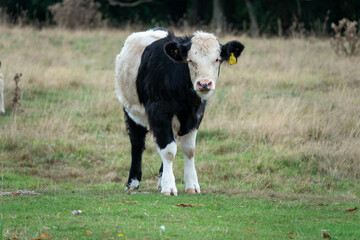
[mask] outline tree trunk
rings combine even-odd
[[[200,19],[199,14],[199,9],[201,5],[199,0],[191,0],[190,2],[190,6],[189,19],[188,19],[190,24],[193,26],[197,24]]]
[[[325,18],[324,21],[322,29],[322,36],[326,36],[327,34],[327,23],[329,19],[331,11],[330,9],[326,11],[328,12],[327,13]]]
[[[217,35],[221,34],[223,32],[224,22],[223,6],[220,0],[213,0],[213,17],[212,22],[213,20],[213,26]]]
[[[301,19],[301,7],[300,0],[296,0],[297,5],[298,17],[300,19],[298,19],[300,23]]]
[[[248,11],[251,24],[251,36],[254,37],[258,37],[259,35],[259,30],[258,25],[255,14],[253,9],[252,4],[250,1],[251,0],[245,0]]]

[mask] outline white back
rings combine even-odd
[[[127,112],[136,123],[146,127],[148,126],[145,110],[142,104],[140,104],[136,87],[136,81],[139,65],[140,67],[141,57],[143,52],[146,47],[155,41],[164,38],[168,35],[168,32],[160,30],[155,31],[151,30],[144,32],[137,32],[130,35],[125,41],[124,46],[119,54],[117,55],[115,65],[115,81],[116,93],[119,100],[125,108]]]

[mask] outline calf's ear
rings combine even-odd
[[[171,41],[164,46],[164,50],[166,54],[169,58],[175,62],[185,62],[187,58],[187,55],[189,48],[187,44],[181,44],[177,42],[173,41]]]
[[[237,63],[237,59],[241,54],[245,47],[243,44],[237,41],[231,41],[222,46],[221,44],[221,55],[220,53],[221,58],[223,61],[226,60],[230,66]]]

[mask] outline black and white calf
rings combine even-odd
[[[181,139],[181,148],[185,157],[184,179],[187,192],[200,193],[200,188],[194,162],[194,155],[196,134],[204,113],[207,100],[215,88],[219,73],[220,66],[223,61],[227,61],[231,64],[236,62],[244,47],[239,41],[231,41],[224,45],[220,45],[215,35],[199,31],[195,32],[192,36],[178,37],[166,30],[157,28],[143,32],[132,33],[126,40],[124,46],[116,58],[116,70],[115,77],[117,97],[124,107],[127,129],[131,144],[132,161],[126,189],[138,189],[142,174],[141,166],[142,156],[145,146],[145,137],[148,131],[152,132],[157,146],[157,150],[162,160],[159,176],[158,187],[164,195],[177,195],[177,190],[173,173],[173,163],[177,150],[177,139]]]

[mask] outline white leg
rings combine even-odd
[[[167,145],[164,149],[159,149],[158,147],[158,151],[161,157],[163,164],[163,171],[161,179],[161,192],[165,195],[177,195],[177,189],[175,183],[175,178],[173,172],[173,161],[174,161],[177,150],[177,146],[175,141]]]
[[[184,154],[185,162],[184,175],[185,187],[185,191],[191,193],[196,193],[194,192],[200,193],[200,187],[198,183],[198,179],[197,174],[195,167],[195,162],[194,158],[195,152],[195,146],[197,130],[194,130],[181,138],[181,147]]]

